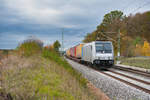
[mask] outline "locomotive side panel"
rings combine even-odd
[[[83,46],[82,53],[82,59],[83,61],[92,62],[92,44],[90,43],[91,44],[87,44]]]

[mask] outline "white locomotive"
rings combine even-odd
[[[99,66],[99,64],[102,68],[102,66],[109,67],[110,67],[114,65],[114,52],[112,42],[108,41],[94,41],[90,43],[86,43],[82,48],[82,55],[81,60],[84,62],[91,64],[95,66]]]

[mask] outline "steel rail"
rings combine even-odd
[[[115,79],[129,85],[136,88],[141,90],[149,94],[150,94],[150,90],[137,85],[130,82],[124,80],[115,76],[109,74],[99,70],[96,68],[92,68],[88,66],[85,66],[95,70],[100,73],[106,75]]]
[[[150,74],[143,71],[141,71],[129,68],[126,68],[118,66],[115,66],[112,68],[121,70],[134,73],[148,77],[150,77]]]
[[[149,94],[150,94],[150,90],[142,87],[129,82],[122,79],[109,74],[101,71],[97,71],[103,74],[113,78],[122,82],[131,86],[141,90]]]
[[[144,81],[140,79],[135,78],[130,76],[128,76],[124,74],[113,71],[109,69],[107,70],[115,74],[117,74],[124,77],[137,81],[145,84],[150,85],[150,82]]]

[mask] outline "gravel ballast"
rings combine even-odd
[[[126,84],[112,78],[96,71],[93,69],[89,68],[84,65],[82,65],[71,60],[67,59],[66,59],[72,66],[75,69],[82,73],[82,75],[86,78],[93,84],[98,88],[102,90],[110,99],[115,100],[150,100],[150,94],[144,92],[140,90]]]
[[[150,90],[150,85],[149,84],[145,84],[137,81],[135,80],[130,79],[123,76],[121,76],[117,74],[112,73],[108,71],[104,73],[107,73],[118,78],[122,79],[126,81],[134,84],[138,86],[140,86],[149,90]]]

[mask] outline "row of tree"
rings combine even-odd
[[[28,56],[40,54],[42,51],[46,49],[43,49],[43,44],[44,44],[41,40],[34,36],[28,36],[30,37],[26,37],[28,38],[26,39],[21,43],[19,44],[17,48],[16,48],[18,52],[17,53],[21,56]],[[59,52],[59,49],[61,45],[57,39],[52,45],[48,45],[44,47],[45,48],[49,50],[53,50],[54,51]]]
[[[61,45],[57,39],[53,44],[45,46],[45,48],[51,50],[56,50],[54,51],[58,52],[60,47],[61,47]]]
[[[146,56],[150,55],[150,52],[148,52],[146,51],[150,51],[150,47],[149,49],[150,43],[150,11],[142,13],[138,13],[134,15],[131,15],[127,16],[122,13],[124,12],[119,11],[115,10],[117,11],[112,11],[104,16],[103,20],[101,24],[97,26],[97,29],[91,33],[88,33],[86,37],[84,38],[83,42],[85,42],[85,43],[97,40],[108,40],[113,42],[115,49],[115,54],[117,51],[117,42],[119,37],[119,33],[120,33],[121,45],[121,55],[124,56]],[[147,49],[142,49],[145,48]]]

